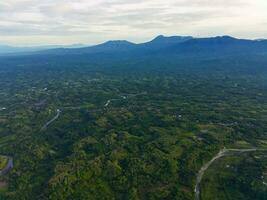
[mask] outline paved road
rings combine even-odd
[[[112,100],[110,100],[112,99],[108,100],[104,106],[104,107],[108,107]]]
[[[60,114],[61,114],[61,110],[59,109],[57,109],[57,112],[55,116],[42,127],[41,130],[45,130],[49,125],[59,118]]]
[[[222,157],[229,155],[229,153],[241,153],[246,152],[263,151],[267,151],[267,149],[259,149],[255,148],[247,149],[229,149],[223,148],[225,149],[220,150],[218,154],[213,157],[208,163],[204,164],[200,170],[197,175],[196,183],[194,191],[195,193],[195,200],[200,200],[200,185],[205,172],[214,162]]]
[[[107,101],[104,106],[104,107],[108,107],[112,101],[118,101],[122,99],[117,98],[119,99],[111,99],[107,100]],[[120,97],[124,100],[128,98],[126,96],[122,96]]]
[[[8,158],[8,162],[6,166],[6,167],[1,170],[0,171],[0,176],[4,176],[5,175],[12,169],[14,165],[13,162],[13,158],[11,157]]]

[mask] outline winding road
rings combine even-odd
[[[14,166],[13,158],[12,157],[8,157],[8,161],[6,166],[1,170],[0,171],[0,176],[3,176],[7,174]],[[49,125],[59,118],[61,111],[60,109],[57,109],[56,115],[44,125],[41,129],[42,130],[46,129]]]
[[[56,120],[58,119],[61,113],[61,110],[59,109],[57,109],[56,114],[52,119],[47,122],[46,123],[41,129],[41,131],[47,129],[50,124],[51,124]],[[109,105],[112,101],[117,101],[121,99],[109,99],[104,106],[104,107],[108,107]],[[81,107],[68,107],[71,109],[79,109],[83,107]],[[125,100],[126,99],[128,98],[125,96],[121,96],[121,98]]]
[[[13,158],[12,157],[8,157],[8,162],[6,166],[4,166],[6,167],[1,170],[0,171],[0,176],[4,176],[5,175],[12,169],[14,165],[13,162]]]
[[[104,107],[108,107],[112,100],[110,100],[112,99],[108,100],[104,106]]]
[[[12,157],[8,157],[8,162],[6,166],[1,170],[0,171],[0,176],[3,176],[7,174],[14,166],[13,159]],[[61,111],[62,110],[58,109],[56,110],[56,114],[52,119],[45,123],[41,129],[41,131],[47,129],[54,121],[58,119],[61,113]],[[112,100],[113,101],[117,101],[121,99],[109,99],[104,106],[104,107],[108,107]],[[79,109],[83,107],[70,107],[71,109],[75,108],[73,109]],[[126,99],[128,98],[125,96],[121,96],[121,98],[125,100]],[[4,110],[7,108],[1,108],[0,110]]]
[[[122,99],[110,99],[108,100],[107,101],[104,106],[104,107],[108,107],[111,102],[114,101],[118,101]],[[124,100],[128,98],[126,96],[122,96],[120,97]]]
[[[56,115],[44,125],[43,126],[41,129],[41,131],[42,131],[48,128],[49,125],[50,127],[50,123],[51,124],[56,120],[58,119],[61,113],[61,111],[62,110],[58,109],[57,108]],[[104,107],[108,107],[111,102],[114,101],[118,101],[122,99],[110,99],[105,103]],[[69,107],[69,109],[80,109],[83,107],[79,106],[81,107]],[[126,96],[122,96],[120,97],[124,100],[128,98]]]
[[[195,189],[194,188],[195,196],[195,200],[200,200],[200,186],[201,182],[206,170],[217,160],[225,156],[229,155],[229,153],[239,153],[248,152],[263,151],[267,151],[267,149],[259,149],[255,148],[247,149],[229,149],[223,148],[225,149],[220,150],[218,154],[213,157],[208,163],[204,164],[200,170],[197,175]]]
[[[56,115],[44,125],[41,129],[41,130],[45,130],[49,125],[59,118],[60,114],[61,114],[61,110],[59,109],[57,109]]]

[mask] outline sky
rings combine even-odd
[[[20,46],[59,44],[97,44],[108,40],[125,39],[134,42],[143,42],[149,40],[158,35],[189,35],[197,37],[207,37],[219,35],[229,35],[241,38],[267,38],[267,0],[0,0],[0,44],[6,44]]]

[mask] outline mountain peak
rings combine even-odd
[[[168,36],[160,35],[158,36],[151,41],[146,44],[161,45],[168,45],[168,44],[170,45],[180,43],[187,41],[191,39],[193,39],[193,37],[189,36]]]
[[[226,35],[222,36],[219,36],[215,37],[216,39],[229,40],[236,40],[238,39],[233,37]]]
[[[179,41],[179,42],[187,40],[194,38],[190,36],[168,36],[160,35],[158,36],[151,41],[162,42],[170,41],[172,42]]]
[[[126,40],[111,40],[109,41],[108,41],[104,43],[103,44],[103,45],[114,46],[124,46],[129,45],[127,46],[134,45],[134,43],[132,43]]]
[[[166,38],[164,35],[158,35],[157,38],[156,36],[154,40],[158,40]]]

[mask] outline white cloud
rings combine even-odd
[[[267,14],[266,10],[267,6],[265,0],[176,0],[78,0],[74,1],[68,0],[11,0],[4,2],[0,2],[0,43],[26,44],[51,43],[74,43],[72,42],[95,43],[110,39],[129,39],[135,41],[143,41],[158,34],[203,36],[229,34],[240,37],[267,37],[267,29],[263,28],[267,21]]]

